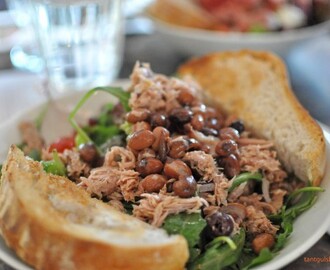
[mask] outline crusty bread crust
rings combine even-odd
[[[40,163],[26,159],[17,147],[12,146],[2,171],[0,194],[0,227],[1,233],[8,246],[14,250],[23,260],[37,269],[142,269],[183,269],[188,257],[188,250],[186,240],[181,236],[167,236],[163,230],[154,228],[147,224],[132,217],[119,212],[99,200],[90,198],[88,194],[66,178],[47,174],[43,170]]]
[[[182,65],[177,71],[180,76],[190,76],[200,84],[209,100],[223,108],[225,113],[235,115],[242,119],[247,127],[256,135],[273,141],[277,150],[279,157],[289,172],[294,172],[296,176],[305,181],[309,180],[315,185],[320,185],[325,169],[326,156],[325,149],[325,140],[321,128],[297,100],[290,87],[285,66],[279,58],[271,53],[244,50],[237,52],[212,53],[203,57],[193,59]]]

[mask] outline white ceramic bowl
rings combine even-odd
[[[256,33],[227,33],[215,31],[182,27],[167,23],[158,19],[151,17],[155,24],[156,30],[173,49],[183,55],[188,56],[202,55],[210,52],[245,49],[263,50],[272,51],[280,56],[285,57],[292,48],[299,43],[317,38],[330,32],[330,20],[315,25],[293,30],[288,30],[280,32]]]

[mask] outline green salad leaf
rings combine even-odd
[[[74,118],[79,110],[85,103],[95,92],[100,91],[106,92],[118,98],[121,103],[126,111],[129,111],[130,109],[128,102],[130,97],[130,93],[125,91],[120,87],[96,87],[87,92],[77,104],[69,116],[69,121],[72,126],[77,132],[79,136],[79,142],[81,143],[85,143],[92,142],[92,140],[89,136],[77,123]]]
[[[245,241],[245,232],[242,228],[239,232],[232,237],[223,241],[225,237],[222,237],[220,241],[216,238],[211,242],[207,245],[205,252],[199,255],[195,261],[187,268],[190,270],[219,270],[229,266],[235,263],[239,258],[241,254]]]
[[[262,264],[271,260],[271,259],[276,255],[267,248],[265,248],[261,250],[258,256],[253,258],[249,263],[249,264],[240,269],[244,270],[247,270],[251,268]]]
[[[232,184],[229,188],[228,191],[229,193],[233,191],[233,190],[241,184],[250,180],[262,181],[262,174],[257,172],[245,172],[240,174],[234,179]]]
[[[200,252],[198,246],[200,239],[200,235],[203,229],[206,225],[206,221],[202,217],[200,213],[190,213],[192,214],[184,213],[177,214],[171,215],[166,218],[164,222],[163,227],[169,234],[180,234],[185,237],[188,243],[190,256],[189,261],[193,260],[197,256],[198,256]]]
[[[47,173],[51,173],[56,175],[65,176],[66,174],[66,169],[64,164],[61,159],[60,159],[56,150],[53,150],[52,155],[53,155],[53,159],[48,161],[41,161],[43,168]]]

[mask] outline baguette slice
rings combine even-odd
[[[202,86],[209,101],[223,109],[226,114],[235,115],[244,121],[245,125],[256,135],[273,141],[279,157],[288,171],[293,173],[302,180],[309,180],[315,185],[319,185],[325,170],[326,155],[325,150],[325,141],[322,130],[297,100],[290,88],[285,66],[279,58],[270,53],[245,50],[237,52],[212,53],[202,57],[193,59],[183,64],[178,70],[180,76],[190,76]]]
[[[98,200],[90,198],[88,194],[66,178],[50,175],[44,172],[40,163],[27,159],[17,147],[11,146],[9,154],[3,168],[0,191],[0,225],[1,233],[7,244],[25,261],[37,269],[141,269],[183,269],[188,257],[188,250],[186,240],[181,236],[169,236],[161,229],[156,229],[145,223],[118,211]]]

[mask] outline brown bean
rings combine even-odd
[[[169,124],[169,120],[168,120],[166,115],[161,113],[156,113],[151,116],[151,118],[150,123],[153,128],[160,126],[163,127],[168,128]]]
[[[227,156],[231,154],[238,154],[238,147],[237,143],[234,140],[228,139],[224,140],[223,140],[218,143],[215,148],[215,152],[220,156]]]
[[[218,135],[218,131],[216,129],[207,127],[205,127],[200,131],[207,136],[212,136],[217,137]]]
[[[193,176],[192,175],[190,176],[183,176],[179,178],[179,180],[174,182],[173,185],[173,190],[174,194],[182,198],[188,198],[194,196],[197,190],[197,184]]]
[[[252,247],[253,251],[257,254],[259,254],[262,249],[265,248],[272,248],[275,243],[275,239],[274,239],[273,235],[272,235],[268,233],[262,233],[258,235],[252,240]]]
[[[152,148],[156,151],[160,150],[159,149],[161,140],[163,139],[167,140],[168,139],[170,134],[168,130],[165,128],[160,126],[153,129],[153,133],[155,137],[155,140],[152,146]]]
[[[240,136],[238,131],[236,129],[229,127],[224,128],[220,129],[219,133],[219,137],[221,140],[230,139],[236,141],[238,140]]]
[[[238,158],[233,154],[231,154],[226,157],[221,157],[223,158],[218,159],[218,163],[220,167],[224,168],[224,172],[227,177],[230,178],[231,178],[240,173],[240,166]]]
[[[216,130],[220,129],[221,125],[221,122],[219,118],[217,117],[213,117],[208,119],[207,119],[206,123],[206,127],[211,128]]]
[[[141,159],[151,157],[155,158],[156,156],[156,154],[154,150],[150,148],[146,148],[140,151],[139,152],[137,157],[138,161],[143,160]]]
[[[150,174],[160,173],[161,172],[163,168],[163,164],[159,159],[151,157],[147,157],[149,158],[144,158],[139,161],[136,166],[136,171],[140,173],[141,176],[146,176]]]
[[[192,117],[192,112],[190,109],[186,108],[176,108],[172,110],[170,117],[169,117],[171,122],[174,122],[174,124],[182,124],[190,122],[190,121]]]
[[[172,158],[176,159],[181,158],[185,155],[189,148],[189,141],[183,138],[176,138],[169,143],[169,151],[168,155]]]
[[[193,138],[189,138],[188,141],[188,146],[189,144],[188,151],[193,150],[200,150],[202,148],[202,144],[200,142]]]
[[[167,178],[165,176],[158,174],[151,174],[147,176],[140,182],[140,184],[145,192],[150,193],[155,192],[159,192],[167,182]]]
[[[150,115],[150,111],[148,109],[144,109],[142,108],[140,109],[136,109],[131,111],[126,114],[126,120],[131,123],[134,123],[147,120],[148,119]]]
[[[99,156],[99,154],[95,145],[94,144],[89,142],[90,143],[81,144],[78,149],[80,157],[82,160],[88,163],[93,163]]]
[[[192,172],[188,165],[181,160],[178,159],[176,160],[167,161],[164,166],[164,173],[170,178],[180,179],[178,178],[181,176],[187,176],[192,175]]]
[[[192,119],[191,122],[191,124],[194,129],[199,131],[203,129],[204,125],[205,125],[204,118],[201,114],[195,114]]]
[[[153,144],[155,140],[155,136],[154,135],[151,131],[147,130],[139,130],[130,135],[128,139],[128,145],[131,149],[136,150],[142,150],[146,148],[147,148]]]
[[[195,99],[195,98],[191,90],[184,88],[182,89],[181,89],[177,99],[180,103],[182,105],[188,105],[192,104]]]
[[[140,121],[142,122],[136,122],[133,126],[133,132],[134,132],[142,130],[151,130],[151,127],[149,123],[145,121]]]

